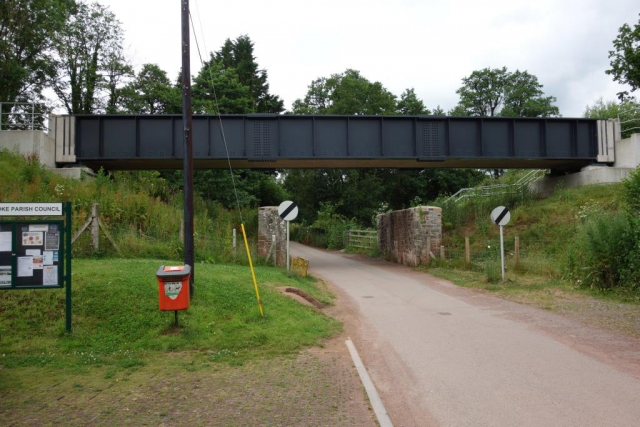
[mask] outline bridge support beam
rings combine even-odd
[[[266,207],[260,207],[258,213],[258,256],[265,258],[268,256],[275,257],[275,264],[278,266],[286,266],[286,223],[278,216],[278,206],[268,206]],[[275,248],[274,246],[273,237],[275,235]]]
[[[377,219],[378,241],[380,251],[389,258],[395,262],[406,265],[413,266],[429,262],[429,253],[438,254],[442,239],[442,211],[440,207],[420,206],[413,208],[378,215]]]

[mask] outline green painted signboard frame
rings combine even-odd
[[[35,217],[27,212],[6,215],[18,219],[6,220],[0,220],[0,232],[12,232],[11,241],[11,251],[0,252],[1,264],[5,263],[10,255],[11,277],[11,285],[0,286],[0,290],[41,289],[65,289],[65,328],[67,333],[71,333],[72,327],[72,254],[71,248],[72,220],[72,204],[66,201],[62,206],[62,215],[43,215],[47,217],[64,217],[56,220],[39,219],[29,220],[24,217]],[[44,285],[44,265],[42,274],[35,274],[31,276],[18,276],[18,258],[26,255],[26,248],[31,247],[22,243],[19,238],[23,232],[28,232],[31,225],[37,226],[48,225],[47,231],[30,231],[34,233],[43,232],[43,241],[41,245],[32,245],[34,250],[39,250],[43,257],[46,249],[46,234],[58,234],[58,250],[53,252],[58,252],[58,260],[53,259],[52,265],[57,266],[57,285]],[[21,203],[22,206],[51,205],[50,203]],[[0,208],[7,205],[18,205],[14,203],[0,203]]]

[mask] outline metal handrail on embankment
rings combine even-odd
[[[46,108],[39,108],[45,105],[31,102],[4,102],[0,101],[0,130],[46,130],[47,126],[45,124],[48,119]]]
[[[525,188],[529,187],[532,183],[537,181],[546,175],[546,170],[542,169],[535,169],[527,172],[526,174],[513,184],[501,184],[486,186],[482,186],[466,188],[461,189],[445,200],[445,203],[454,202],[456,203],[466,199],[477,197],[489,197],[508,194],[514,194]]]

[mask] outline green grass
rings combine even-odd
[[[332,298],[327,290],[310,278],[303,279],[288,275],[280,269],[259,266],[256,271],[266,316],[260,317],[248,267],[234,265],[196,264],[195,294],[188,310],[179,313],[181,330],[173,329],[173,312],[159,312],[158,307],[158,288],[155,273],[159,265],[166,263],[160,260],[130,259],[101,259],[97,260],[75,260],[73,274],[73,333],[69,336],[64,333],[64,290],[20,290],[0,292],[0,364],[8,368],[23,366],[77,367],[87,365],[114,365],[125,370],[141,365],[155,353],[181,351],[204,352],[210,360],[241,364],[244,360],[294,353],[304,346],[314,345],[340,330],[339,322],[287,298],[273,288],[277,286],[296,286],[329,303]]]

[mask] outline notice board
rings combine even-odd
[[[0,287],[23,288],[40,288],[47,287],[60,288],[64,286],[65,255],[65,229],[63,221],[55,220],[35,220],[33,221],[22,221],[0,222]]]

